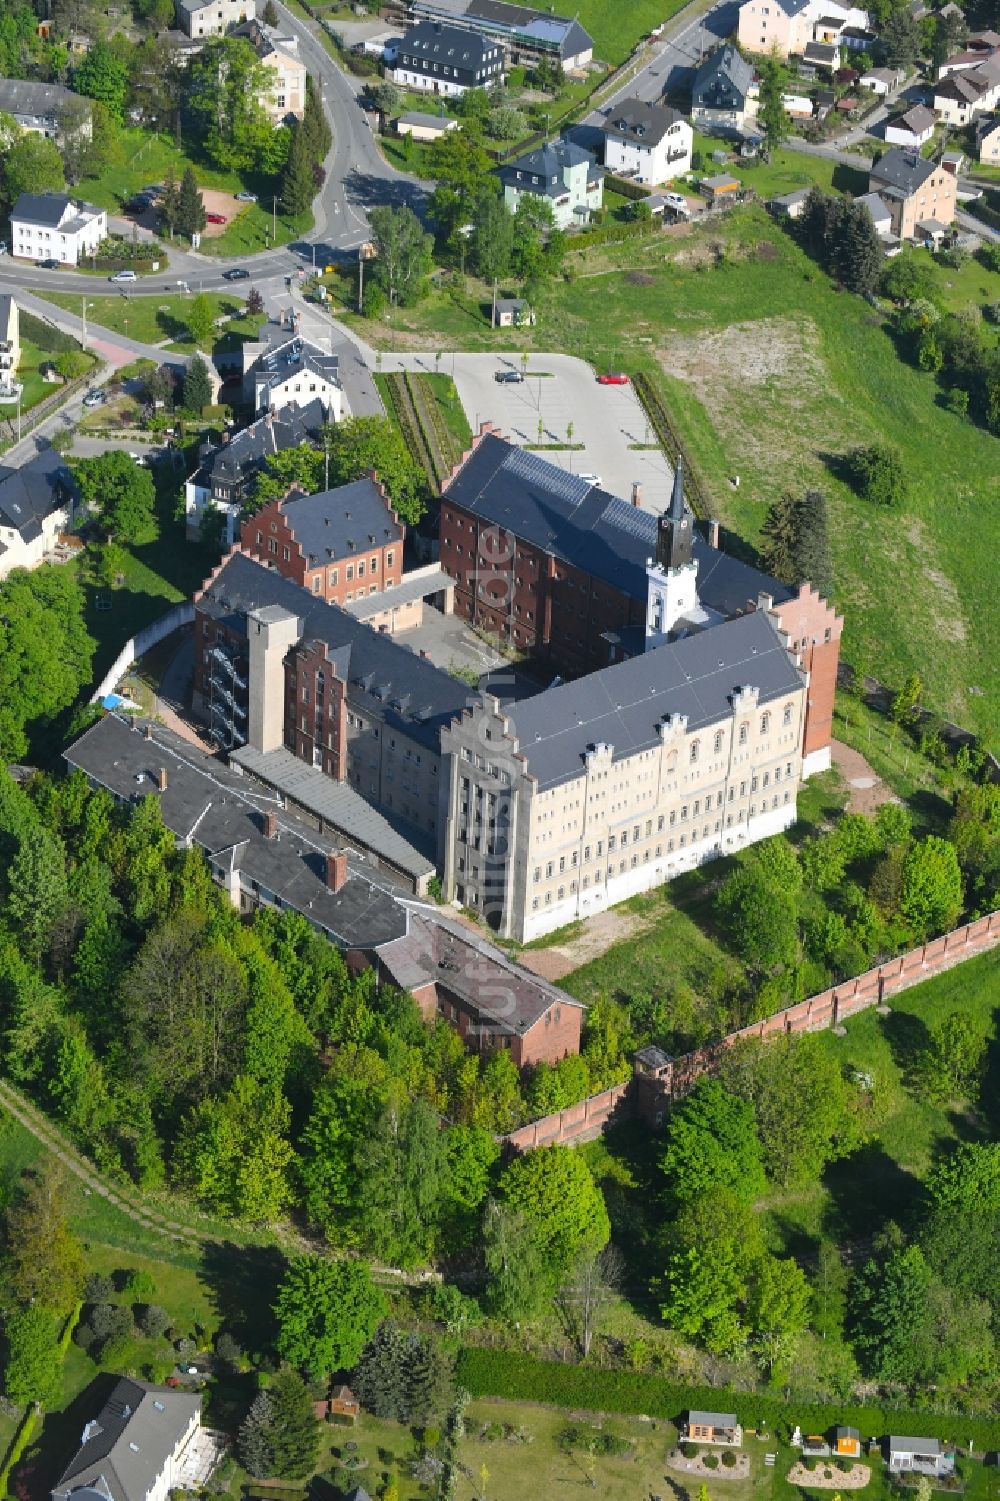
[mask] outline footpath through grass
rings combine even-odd
[[[165,294],[141,295],[129,294],[97,295],[88,298],[88,319],[90,323],[139,342],[177,352],[192,352],[197,348],[206,353],[222,353],[237,347],[245,340],[255,338],[262,319],[262,315],[246,315],[244,302],[227,293],[208,292],[202,294],[210,304],[214,318],[227,320],[224,327],[214,328],[209,336],[197,344],[191,339],[186,320],[196,293],[186,296]],[[75,294],[45,292],[45,299],[71,313],[80,314],[81,298]]]

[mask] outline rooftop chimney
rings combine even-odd
[[[158,774],[158,788],[160,792],[166,792],[168,784],[168,773],[166,768],[160,767]]]
[[[632,506],[637,508],[641,506],[642,488],[640,482],[633,482],[631,500]]]
[[[710,546],[714,549],[719,550],[720,524],[718,520],[713,518],[708,521],[708,541]]]
[[[272,811],[265,811],[263,815],[263,832],[266,839],[276,839],[278,831],[278,823],[277,814]]]
[[[346,852],[328,853],[326,864],[326,883],[331,892],[335,893],[339,892],[347,881],[348,873],[348,861]]]

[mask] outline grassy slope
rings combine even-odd
[[[88,316],[92,323],[143,343],[192,350],[185,320],[195,294],[189,297],[168,295],[117,295],[96,295],[88,299]],[[218,354],[238,345],[243,339],[255,337],[261,321],[261,317],[244,315],[244,302],[227,293],[204,293],[215,316],[230,319],[221,335],[217,329],[197,347]],[[74,294],[46,292],[46,299],[67,311],[80,315],[81,299]]]

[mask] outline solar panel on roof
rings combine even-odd
[[[527,451],[513,447],[503,461],[501,468],[528,484],[537,484],[548,493],[573,505],[580,504],[591,488],[590,484]]]

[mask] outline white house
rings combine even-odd
[[[553,222],[558,229],[566,229],[588,223],[593,212],[603,204],[603,172],[589,152],[572,142],[561,138],[545,144],[497,169],[504,191],[505,204],[511,213],[516,213],[520,201],[526,195],[546,200],[551,208]]]
[[[918,151],[933,135],[937,121],[934,111],[923,105],[916,105],[904,113],[891,119],[886,125],[885,138],[888,144],[901,146]]]
[[[10,214],[11,232],[11,253],[16,257],[32,260],[53,259],[70,266],[76,266],[87,255],[95,252],[108,233],[107,213],[92,205],[74,200],[65,194],[49,192],[40,194],[22,193]]]
[[[15,568],[34,568],[55,545],[58,534],[66,529],[72,514],[75,491],[71,472],[55,449],[45,448],[18,469],[0,465],[0,577],[5,577]]]
[[[744,0],[739,12],[738,37],[740,45],[750,52],[760,54],[776,52],[784,59],[792,55],[803,56],[809,44],[818,43],[854,47],[868,35],[869,18],[866,10],[841,3],[837,0]]]
[[[0,112],[10,115],[20,130],[58,140],[63,133],[63,120],[69,110],[76,113],[79,121],[73,132],[89,138],[92,132],[90,101],[59,84],[50,84],[2,78],[0,82]]]
[[[606,169],[619,175],[634,174],[640,182],[659,185],[685,173],[691,169],[693,134],[690,123],[677,111],[661,104],[650,104],[634,97],[614,106],[604,125]]]
[[[878,192],[872,191],[858,197],[854,202],[864,205],[868,210],[879,238],[888,239],[892,237],[892,225],[890,212],[885,202]]]
[[[19,312],[17,303],[10,294],[2,294],[0,298],[0,402],[16,401],[22,388],[17,379],[17,370],[21,352],[19,334]]]
[[[945,123],[958,127],[968,125],[976,116],[992,113],[1000,100],[1000,60],[995,60],[968,71],[953,72],[935,85],[933,101],[935,111]]]
[[[51,1492],[51,1501],[69,1501],[69,1497],[112,1498],[116,1501],[166,1501],[171,1491],[185,1481],[185,1461],[191,1458],[199,1440],[201,1397],[194,1393],[157,1388],[123,1377],[116,1384],[98,1414],[84,1425],[78,1450]]]
[[[1000,165],[1000,115],[991,119],[977,122],[977,134],[978,158],[981,163]]]
[[[255,16],[255,0],[176,0],[178,23],[187,36],[197,38],[224,35],[239,25]]]
[[[320,347],[296,335],[276,344],[257,342],[244,344],[242,351],[244,396],[258,414],[278,411],[292,404],[302,408],[315,401],[321,402],[327,422],[337,422],[341,419],[343,395],[339,374],[339,358],[323,351]]]
[[[489,88],[502,82],[504,74],[504,53],[502,44],[458,26],[423,21],[409,29],[400,41],[394,64],[386,69],[386,76],[397,84],[410,89],[453,97],[459,96],[472,88]]]
[[[869,69],[859,77],[859,84],[883,98],[904,81],[905,75],[902,70],[886,67],[877,67]]]

